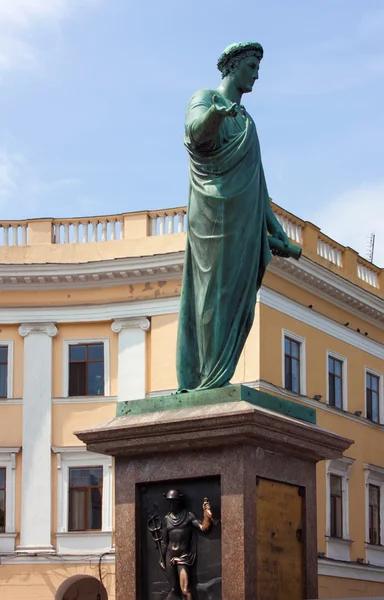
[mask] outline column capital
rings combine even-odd
[[[123,319],[118,319],[114,320],[111,326],[112,331],[116,333],[120,333],[122,329],[140,329],[144,331],[148,331],[151,326],[150,320],[145,317],[133,317],[135,318]]]
[[[20,325],[18,331],[21,336],[24,337],[31,333],[45,333],[50,337],[54,337],[58,334],[58,329],[54,323],[25,323]]]

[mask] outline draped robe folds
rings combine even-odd
[[[177,346],[177,370],[179,386],[178,391],[217,388],[229,385],[254,319],[256,295],[271,256],[267,235],[267,209],[270,202],[261,161],[260,148],[255,124],[245,109],[236,117],[225,118],[214,140],[200,145],[194,141],[191,127],[194,121],[203,115],[213,104],[213,96],[217,91],[201,90],[191,98],[186,114],[185,143],[190,161],[190,188],[188,210],[187,240],[181,297]]]

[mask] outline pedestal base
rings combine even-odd
[[[218,403],[118,417],[101,426],[77,433],[89,450],[116,456],[116,572],[117,600],[168,600],[166,577],[162,589],[153,588],[153,565],[143,550],[149,535],[145,525],[149,502],[143,502],[143,490],[152,490],[152,503],[164,525],[164,507],[158,499],[171,488],[182,488],[187,502],[201,519],[203,497],[194,499],[198,490],[214,490],[215,480],[218,492],[210,491],[214,517],[219,515],[221,520],[212,527],[212,553],[217,551],[217,534],[221,543],[221,565],[210,564],[206,557],[211,539],[207,537],[204,551],[198,549],[196,566],[191,567],[195,590],[193,600],[268,600],[299,600],[317,597],[316,461],[337,458],[353,443],[307,422],[298,420],[239,399],[243,386],[234,386],[237,390],[237,400],[229,402],[224,390],[213,390]],[[202,585],[213,580],[218,568],[222,578],[206,590]],[[206,580],[198,580],[206,565]],[[159,569],[154,578],[162,577]],[[220,403],[220,394],[227,399]]]

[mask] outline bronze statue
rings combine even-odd
[[[197,91],[189,101],[185,123],[185,145],[189,155],[190,169],[187,240],[180,309],[177,350],[178,392],[225,387],[229,385],[253,322],[257,294],[272,253],[299,258],[301,249],[291,245],[271,206],[263,169],[258,137],[254,121],[242,103],[242,96],[251,92],[259,76],[259,69],[263,54],[263,47],[255,42],[230,44],[219,58],[217,66],[222,76],[222,82],[217,88]]]
[[[202,507],[204,514],[202,522],[192,513],[183,506],[183,494],[176,490],[169,490],[165,496],[170,504],[170,510],[163,521],[160,566],[166,573],[171,589],[166,600],[174,600],[180,590],[181,596],[187,600],[193,600],[190,577],[192,567],[196,558],[196,546],[194,538],[194,528],[203,532],[208,532],[213,522],[213,517],[208,498],[204,498]]]

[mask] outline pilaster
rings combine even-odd
[[[111,328],[113,332],[118,334],[119,338],[118,343],[118,402],[144,398],[146,393],[146,334],[150,327],[150,322],[148,318],[144,317],[137,317],[139,318],[117,319],[112,323]]]
[[[52,338],[57,335],[58,331],[54,323],[26,323],[19,326],[19,333],[24,339],[24,372],[23,417],[22,472],[22,501],[20,546],[16,550],[25,553],[45,553],[54,551],[51,542],[51,417],[52,383]]]

